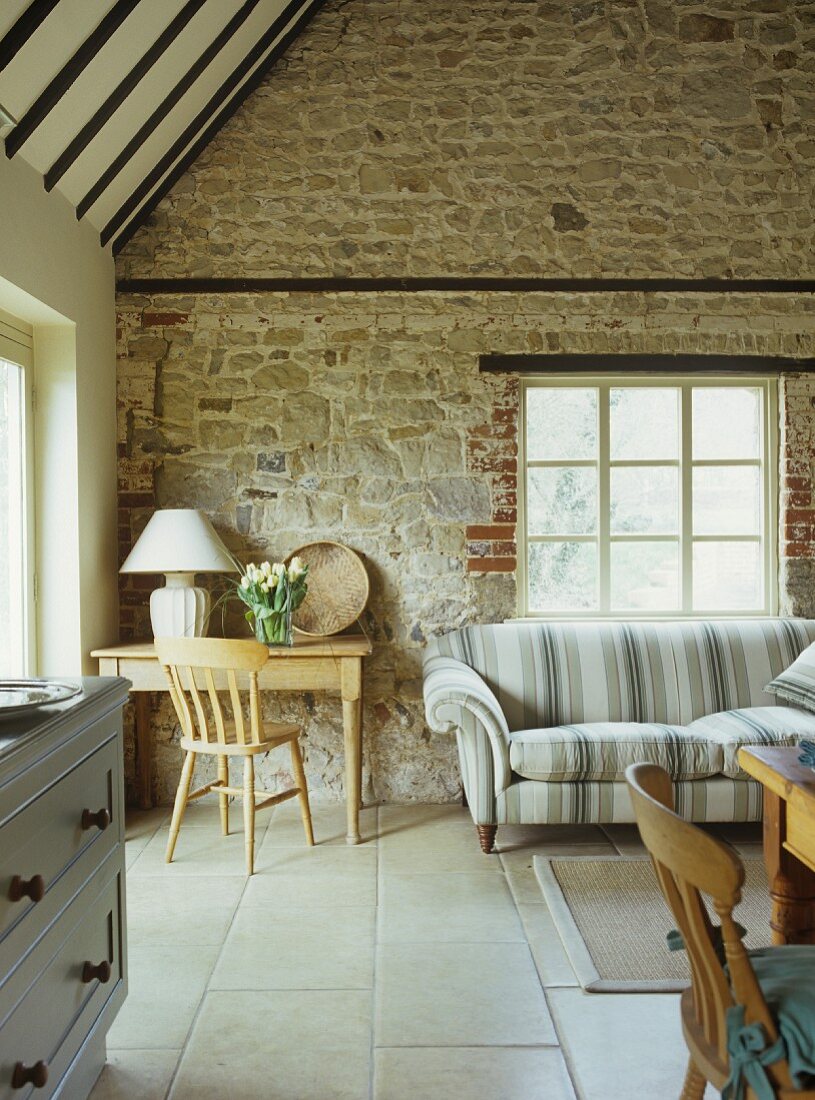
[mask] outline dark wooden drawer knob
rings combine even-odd
[[[82,973],[82,982],[87,984],[96,979],[102,984],[106,983],[110,980],[111,974],[111,968],[110,963],[106,960],[95,965],[88,961],[84,962]]]
[[[93,827],[97,828],[101,831],[105,830],[111,823],[111,817],[107,807],[94,812],[86,808],[82,811],[81,826],[83,830],[87,830]]]
[[[24,880],[21,876],[17,875],[12,878],[8,896],[12,902],[21,901],[25,896],[35,903],[41,901],[45,892],[45,883],[42,875],[35,875],[28,880]]]
[[[41,1060],[30,1066],[26,1066],[21,1062],[16,1063],[13,1071],[11,1084],[13,1089],[20,1089],[30,1084],[37,1088],[41,1088],[46,1085],[48,1078],[48,1068],[45,1062]]]

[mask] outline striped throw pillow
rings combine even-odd
[[[815,642],[800,654],[789,667],[766,686],[765,691],[815,713]]]

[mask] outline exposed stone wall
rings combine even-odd
[[[202,155],[158,211],[154,232],[139,235],[120,262],[130,275],[163,274],[494,274],[796,276],[813,269],[815,6],[803,0],[737,0],[714,6],[681,0],[482,0],[457,4],[436,0],[335,0],[320,13],[284,62]]]
[[[685,298],[630,293],[609,295],[278,295],[121,300],[120,453],[122,554],[126,552],[154,506],[199,506],[207,510],[231,547],[245,557],[282,555],[306,540],[328,537],[345,541],[364,554],[373,584],[365,626],[376,646],[365,675],[365,781],[368,798],[447,800],[456,794],[457,770],[453,740],[428,733],[422,714],[420,663],[425,638],[474,621],[500,620],[515,613],[512,456],[517,436],[517,386],[512,380],[478,373],[479,352],[527,352],[541,343],[566,352],[689,352],[784,355],[815,354],[815,301],[752,296]],[[813,554],[812,513],[796,488],[809,461],[815,424],[815,380],[792,376],[783,389],[785,499],[807,516],[808,530],[787,550],[788,601],[798,613],[815,613],[808,571]],[[317,792],[331,797],[342,788],[342,741],[337,701],[317,695],[267,701],[271,709],[305,725],[307,768]],[[164,799],[171,797],[179,762],[172,714],[165,696],[156,707],[157,792]],[[122,627],[135,635],[149,633],[146,600],[153,579],[127,578],[122,593]],[[499,424],[493,453],[483,449],[488,424]]]
[[[798,277],[813,273],[811,183],[815,146],[815,3],[751,0],[711,9],[675,0],[446,4],[430,0],[353,0],[326,6],[277,72],[223,131],[119,258],[121,276],[531,274]],[[479,352],[684,352],[802,356],[815,354],[815,302],[808,297],[735,295],[367,294],[120,298],[120,542],[124,554],[154,506],[203,506],[238,554],[268,557],[320,536],[341,539],[365,554],[373,594],[365,625],[376,645],[365,676],[366,797],[447,800],[458,793],[454,744],[427,731],[422,714],[420,664],[425,637],[469,623],[514,614],[517,465],[517,382],[477,373]],[[815,432],[815,382],[789,376],[781,394],[782,609],[814,614],[815,517],[810,466]],[[305,724],[308,775],[318,794],[337,797],[342,786],[342,743],[338,702],[315,695],[267,700],[270,709]],[[180,763],[167,697],[155,699],[156,794],[171,797]],[[129,578],[122,589],[122,631],[146,634],[148,579]]]

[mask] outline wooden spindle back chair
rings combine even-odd
[[[742,862],[732,849],[674,813],[672,785],[668,772],[656,765],[643,763],[629,766],[625,773],[641,838],[650,854],[661,890],[682,935],[690,967],[691,985],[681,996],[682,1027],[691,1056],[680,1100],[703,1100],[706,1082],[721,1090],[729,1075],[726,1018],[727,1009],[736,1004],[745,1006],[745,1024],[761,1023],[771,1044],[778,1038],[778,1027],[767,1005],[732,913],[740,898],[745,875]],[[815,1091],[795,1091],[786,1059],[765,1067],[776,1096],[785,1100],[815,1100]],[[728,972],[726,974],[702,894],[709,898],[720,922],[721,936]],[[754,1092],[748,1087],[746,1097],[754,1100]]]
[[[305,773],[298,740],[301,731],[295,724],[263,723],[258,690],[258,672],[269,658],[268,647],[254,641],[199,638],[156,638],[156,653],[167,677],[170,694],[182,730],[181,745],[186,754],[175,802],[166,855],[167,863],[171,862],[187,802],[212,792],[219,795],[222,833],[229,834],[228,805],[229,796],[243,796],[247,874],[254,871],[254,811],[296,797],[300,800],[301,814],[308,844],[314,844]],[[254,756],[289,742],[296,786],[275,794],[254,790]],[[197,753],[218,756],[218,779],[190,791]],[[229,756],[244,758],[243,788],[229,787]],[[248,692],[248,724],[244,716],[244,695]],[[224,709],[223,696],[229,698],[229,707]],[[255,802],[258,795],[265,796],[261,802]]]

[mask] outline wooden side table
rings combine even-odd
[[[371,653],[371,643],[362,635],[347,635],[316,639],[296,634],[294,647],[270,648],[268,661],[259,674],[259,689],[278,691],[319,691],[336,692],[342,697],[347,821],[346,841],[350,844],[360,843],[359,812],[361,803],[362,749],[362,660]],[[151,808],[150,782],[152,769],[152,743],[149,726],[149,692],[168,692],[167,682],[157,659],[152,641],[140,641],[97,649],[90,654],[99,661],[99,673],[103,676],[123,676],[131,681],[135,707],[137,787],[140,808]]]
[[[739,749],[738,762],[749,775],[762,783],[764,790],[764,855],[768,873],[772,903],[771,929],[773,944],[815,943],[815,771],[798,762],[799,748],[784,746],[752,746]]]

